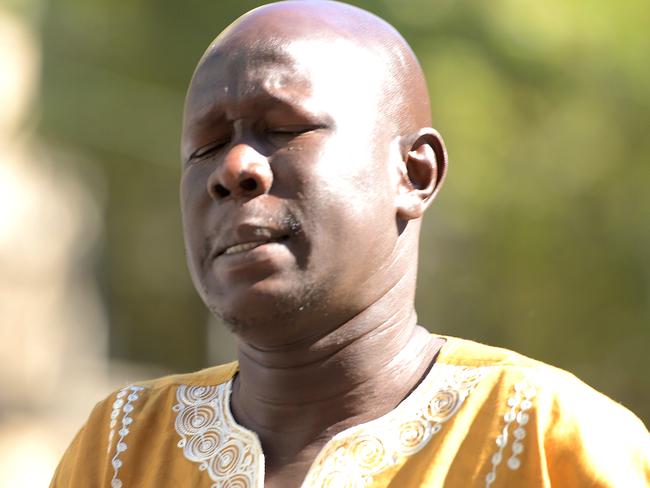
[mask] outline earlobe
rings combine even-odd
[[[423,128],[410,138],[410,143],[406,146],[402,161],[396,205],[398,216],[407,220],[420,218],[435,196],[445,176],[447,165],[447,155],[442,138],[438,132],[431,128]]]

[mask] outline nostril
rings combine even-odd
[[[247,178],[242,180],[239,184],[241,188],[245,191],[252,191],[256,189],[257,187],[257,182],[252,178]]]
[[[221,184],[217,184],[216,186],[215,184],[215,191],[219,197],[225,198],[226,197],[230,195],[230,191],[222,185]]]

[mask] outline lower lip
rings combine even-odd
[[[288,250],[287,245],[287,240],[264,243],[252,249],[231,254],[222,254],[216,257],[213,262],[213,266],[225,266],[230,269],[237,268],[245,268],[259,265],[268,262],[278,261],[287,255]]]

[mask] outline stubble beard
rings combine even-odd
[[[270,298],[270,304],[264,306],[265,311],[263,317],[256,311],[257,307],[252,303],[242,311],[226,310],[221,310],[215,304],[208,307],[211,313],[216,316],[219,321],[223,323],[230,332],[241,338],[253,338],[260,333],[267,337],[269,326],[279,331],[288,331],[296,328],[306,314],[312,313],[317,309],[322,308],[326,300],[322,289],[314,284],[299,287],[295,292],[286,295]]]

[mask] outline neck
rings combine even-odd
[[[397,307],[389,293],[354,317],[325,335],[307,342],[270,350],[260,350],[240,341],[238,353],[240,371],[234,383],[232,402],[233,413],[240,424],[256,432],[260,438],[269,465],[283,465],[301,456],[311,460],[326,441],[337,433],[349,427],[384,415],[400,403],[421,380],[430,367],[442,342],[432,338],[426,330],[416,324],[416,315],[410,300],[405,307]]]

